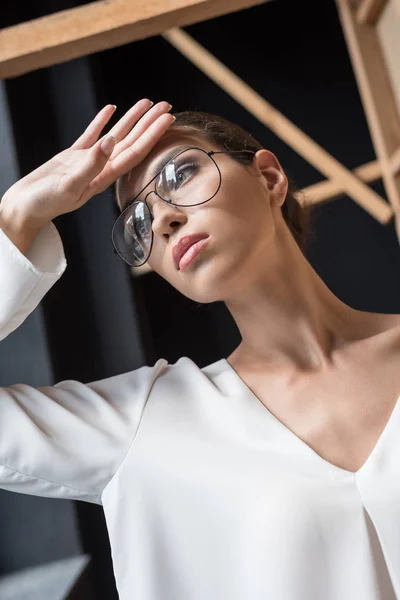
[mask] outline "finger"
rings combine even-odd
[[[109,160],[113,160],[127,148],[136,142],[139,137],[162,115],[170,111],[172,107],[169,103],[165,101],[158,103],[145,114],[136,124],[127,136],[117,144]]]
[[[84,132],[74,143],[71,147],[75,149],[83,149],[90,148],[97,141],[102,130],[109,121],[116,110],[116,105],[107,105],[100,111],[88,126]]]
[[[98,193],[105,190],[121,176],[137,166],[143,161],[170,126],[176,119],[170,114],[164,114],[155,121],[134,145],[129,147],[114,160],[108,162],[106,169],[101,173],[90,183],[89,187],[98,190],[94,193]]]
[[[132,156],[136,162],[135,167],[143,161],[166,131],[175,120],[172,114],[164,114],[157,119],[143,134],[136,142],[125,150],[111,163],[114,170],[118,173],[118,177],[127,172],[130,168],[131,170]]]
[[[138,102],[126,112],[124,116],[118,121],[110,131],[108,135],[112,135],[116,140],[118,142],[125,138],[126,135],[130,132],[132,128],[144,114],[146,114],[153,105],[154,103],[147,99],[143,99]]]
[[[76,172],[69,176],[67,180],[64,183],[64,188],[81,196],[88,187],[95,177],[99,175],[103,170],[108,161],[115,144],[115,139],[111,136],[107,136],[106,140],[100,140],[94,145],[80,165]]]

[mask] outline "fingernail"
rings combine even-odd
[[[176,121],[176,117],[174,115],[173,118],[173,122]]]
[[[110,105],[114,108],[114,112],[116,110],[117,106],[115,105]]]
[[[110,156],[114,148],[116,140],[113,136],[108,136],[102,141],[101,145],[101,149],[105,156]]]

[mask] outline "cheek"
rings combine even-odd
[[[151,255],[148,261],[150,267],[157,273],[162,276],[164,271],[166,270],[166,263],[167,259],[166,252],[168,252],[164,244],[154,234],[153,245]]]
[[[241,229],[248,227],[252,231],[260,226],[265,227],[265,221],[269,219],[268,208],[268,201],[259,185],[252,180],[244,180],[244,178],[226,177],[221,188],[217,203],[225,211],[231,227],[235,228],[239,225]]]

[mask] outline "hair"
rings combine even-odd
[[[198,132],[223,150],[248,150],[257,151],[263,148],[260,142],[238,125],[230,122],[220,116],[198,111],[186,111],[173,114],[177,119],[170,127],[187,127]],[[313,221],[311,217],[311,205],[305,203],[304,195],[285,171],[288,182],[288,191],[282,207],[282,213],[285,221],[300,250],[304,253],[305,248],[313,234]],[[232,159],[242,164],[249,164],[248,154],[231,154]]]

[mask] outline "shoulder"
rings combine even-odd
[[[365,327],[365,339],[376,340],[378,344],[379,342],[386,343],[400,335],[400,314],[370,313],[371,317],[367,322],[369,327]]]
[[[367,360],[372,360],[375,365],[386,366],[393,361],[397,364],[397,368],[400,374],[399,364],[400,354],[400,314],[368,313],[361,329],[360,333],[360,337],[351,347],[358,353],[362,353]]]
[[[378,322],[377,320],[378,331],[377,335],[372,337],[373,347],[376,351],[376,360],[378,360],[382,366],[392,367],[395,374],[400,374],[400,315],[396,314],[377,314]]]
[[[379,315],[382,319],[382,332],[384,337],[388,337],[387,338],[389,342],[393,338],[393,341],[400,340],[400,314],[389,314],[385,315]]]

